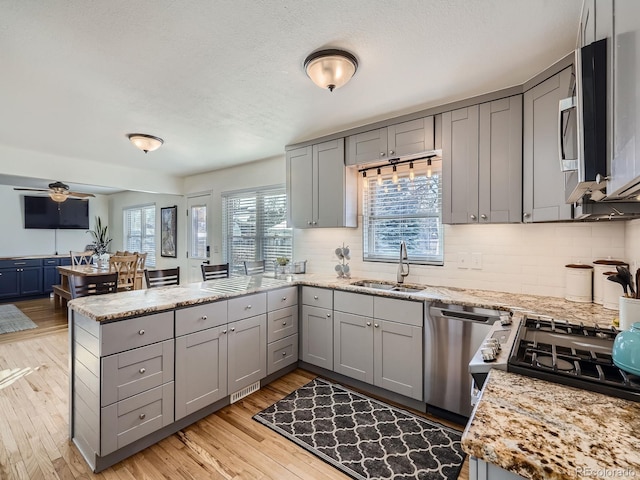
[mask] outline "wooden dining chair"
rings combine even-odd
[[[203,281],[212,280],[212,279],[229,278],[230,274],[229,268],[229,264],[228,263],[224,264],[212,265],[206,264],[202,264],[201,266]]]
[[[109,273],[118,272],[118,291],[129,290],[134,290],[135,277],[138,263],[138,257],[135,253],[131,255],[124,255],[120,256],[114,255],[109,258]]]
[[[91,265],[92,257],[94,253],[93,251],[88,251],[80,252],[70,251],[71,263],[72,266],[85,265]]]
[[[144,272],[147,288],[152,288],[175,285],[179,285],[180,281],[180,266],[175,268],[151,270],[145,269]]]
[[[265,272],[265,260],[260,260],[256,261],[244,261],[245,273],[247,275],[253,275],[260,274]]]
[[[69,275],[69,287],[72,300],[73,299],[86,296],[113,293],[117,293],[118,281],[118,273],[104,273],[106,274],[94,275]]]

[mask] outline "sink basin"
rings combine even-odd
[[[395,284],[372,281],[356,281],[351,283],[351,285],[358,286],[380,290],[410,293],[413,292],[418,292],[424,290],[423,287],[404,285]]]

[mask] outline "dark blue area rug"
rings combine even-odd
[[[254,416],[254,419],[296,443],[353,478],[364,479],[456,479],[465,457],[460,444],[461,432],[446,427],[324,380],[316,379]]]

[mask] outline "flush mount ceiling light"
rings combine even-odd
[[[311,54],[305,59],[304,66],[306,72],[309,77],[315,84],[324,89],[325,88],[331,91],[344,85],[350,80],[357,70],[358,62],[355,56],[348,52],[336,49],[327,49],[315,52]]]
[[[134,134],[129,134],[128,137],[131,142],[137,147],[146,153],[150,151],[154,151],[158,149],[163,143],[163,139],[155,136],[144,134],[136,133]]]

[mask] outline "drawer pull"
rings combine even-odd
[[[227,330],[226,329],[222,331],[222,334],[226,334],[227,332]]]
[[[285,356],[286,356],[286,352],[282,352],[282,355]]]
[[[247,310],[248,310],[252,308],[252,305],[250,304],[245,307]]]
[[[235,327],[232,327],[231,330],[231,332],[235,332]]]
[[[281,324],[284,326],[288,325],[287,324],[287,322],[285,321]]]
[[[26,262],[17,262],[15,263],[13,264],[15,265],[26,265]]]
[[[144,374],[146,371],[147,370],[143,367],[144,368],[140,368],[139,371],[140,374]]]
[[[327,317],[331,317],[331,313],[330,315],[328,312]]]
[[[206,316],[208,315],[202,315],[201,319],[204,321],[206,321],[208,317]]]
[[[287,300],[287,297],[285,296],[286,297],[282,297],[281,301],[283,301],[283,302]]]
[[[317,300],[318,300],[318,296],[316,295],[314,295],[314,299]]]
[[[366,326],[371,326],[371,322],[366,322]]]
[[[146,416],[146,414],[145,413],[141,413],[139,416],[139,419],[143,420]]]
[[[142,329],[140,330],[139,330],[138,334],[140,335],[144,335],[145,331],[146,330]]]
[[[375,323],[377,324],[374,324],[375,329],[376,328],[379,328],[379,324]]]

